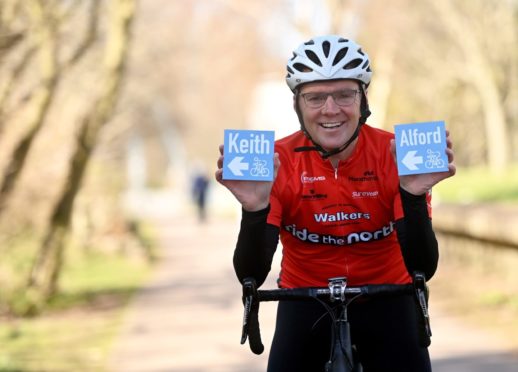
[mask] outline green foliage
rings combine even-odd
[[[442,182],[434,188],[434,199],[442,202],[463,203],[486,202],[495,202],[518,203],[518,166],[514,166],[499,174],[492,173],[486,168],[462,168],[457,170],[457,174],[453,177]]]
[[[35,318],[18,322],[14,324],[2,325],[0,329],[0,339],[3,345],[0,355],[0,371],[9,370],[32,371],[47,371],[98,370],[102,367],[106,353],[107,347],[118,325],[118,321],[113,319],[93,318],[89,316],[82,319],[77,317],[62,317],[58,318],[50,317]]]
[[[83,370],[102,371],[113,337],[117,334],[121,319],[122,311],[133,293],[139,287],[150,271],[147,261],[141,258],[124,256],[116,252],[109,253],[90,250],[84,251],[75,250],[69,257],[60,282],[60,291],[37,317],[27,318],[0,316],[0,371]],[[31,313],[27,305],[32,303],[30,293],[20,291],[11,293],[11,309],[20,312]]]
[[[501,291],[497,290],[492,290],[494,291],[489,291],[485,293],[480,294],[479,301],[482,306],[501,307],[508,306],[518,312],[518,295],[511,293]]]

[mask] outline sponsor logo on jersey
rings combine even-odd
[[[315,190],[311,190],[310,189],[309,194],[303,194],[300,198],[304,201],[310,201],[326,199],[328,195],[326,194],[316,193]]]
[[[379,191],[375,190],[376,191],[353,191],[351,195],[352,197],[356,199],[361,198],[378,198],[379,196]]]
[[[306,171],[303,171],[301,174],[300,178],[302,183],[304,184],[308,183],[312,183],[320,181],[324,181],[326,180],[325,176],[308,176]]]
[[[314,216],[315,221],[321,223],[333,222],[352,221],[356,221],[362,219],[370,220],[370,213],[356,212],[349,213],[342,211],[335,213],[315,213]]]
[[[341,236],[326,234],[322,234],[310,231],[306,228],[299,228],[294,224],[284,226],[285,230],[289,232],[294,237],[302,241],[312,243],[334,245],[341,246],[379,240],[383,239],[391,235],[394,230],[394,222],[390,221],[388,225],[382,226],[378,229],[373,231],[360,231],[354,232]]]
[[[363,182],[378,181],[378,177],[373,170],[367,170],[360,176],[350,176],[349,175],[348,180],[352,182]]]

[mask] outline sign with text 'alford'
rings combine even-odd
[[[445,152],[446,148],[446,134],[444,121],[433,122],[395,125],[395,135],[398,175],[407,175],[448,171],[448,160]]]
[[[274,131],[236,130],[225,129],[224,134],[224,150],[223,179],[232,180],[242,180],[269,181],[273,180],[274,135]]]

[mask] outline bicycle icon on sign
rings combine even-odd
[[[442,168],[446,165],[443,159],[441,159],[440,154],[438,151],[434,151],[430,149],[428,149],[425,163],[425,167],[429,169],[438,168]]]
[[[266,165],[267,161],[266,160],[262,160],[256,157],[255,157],[253,161],[253,166],[250,171],[250,174],[253,176],[267,177],[270,175],[270,171]]]

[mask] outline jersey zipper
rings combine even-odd
[[[340,165],[340,161],[338,161],[336,165],[337,166],[333,166],[334,170],[335,181],[336,180],[338,179],[338,172]]]

